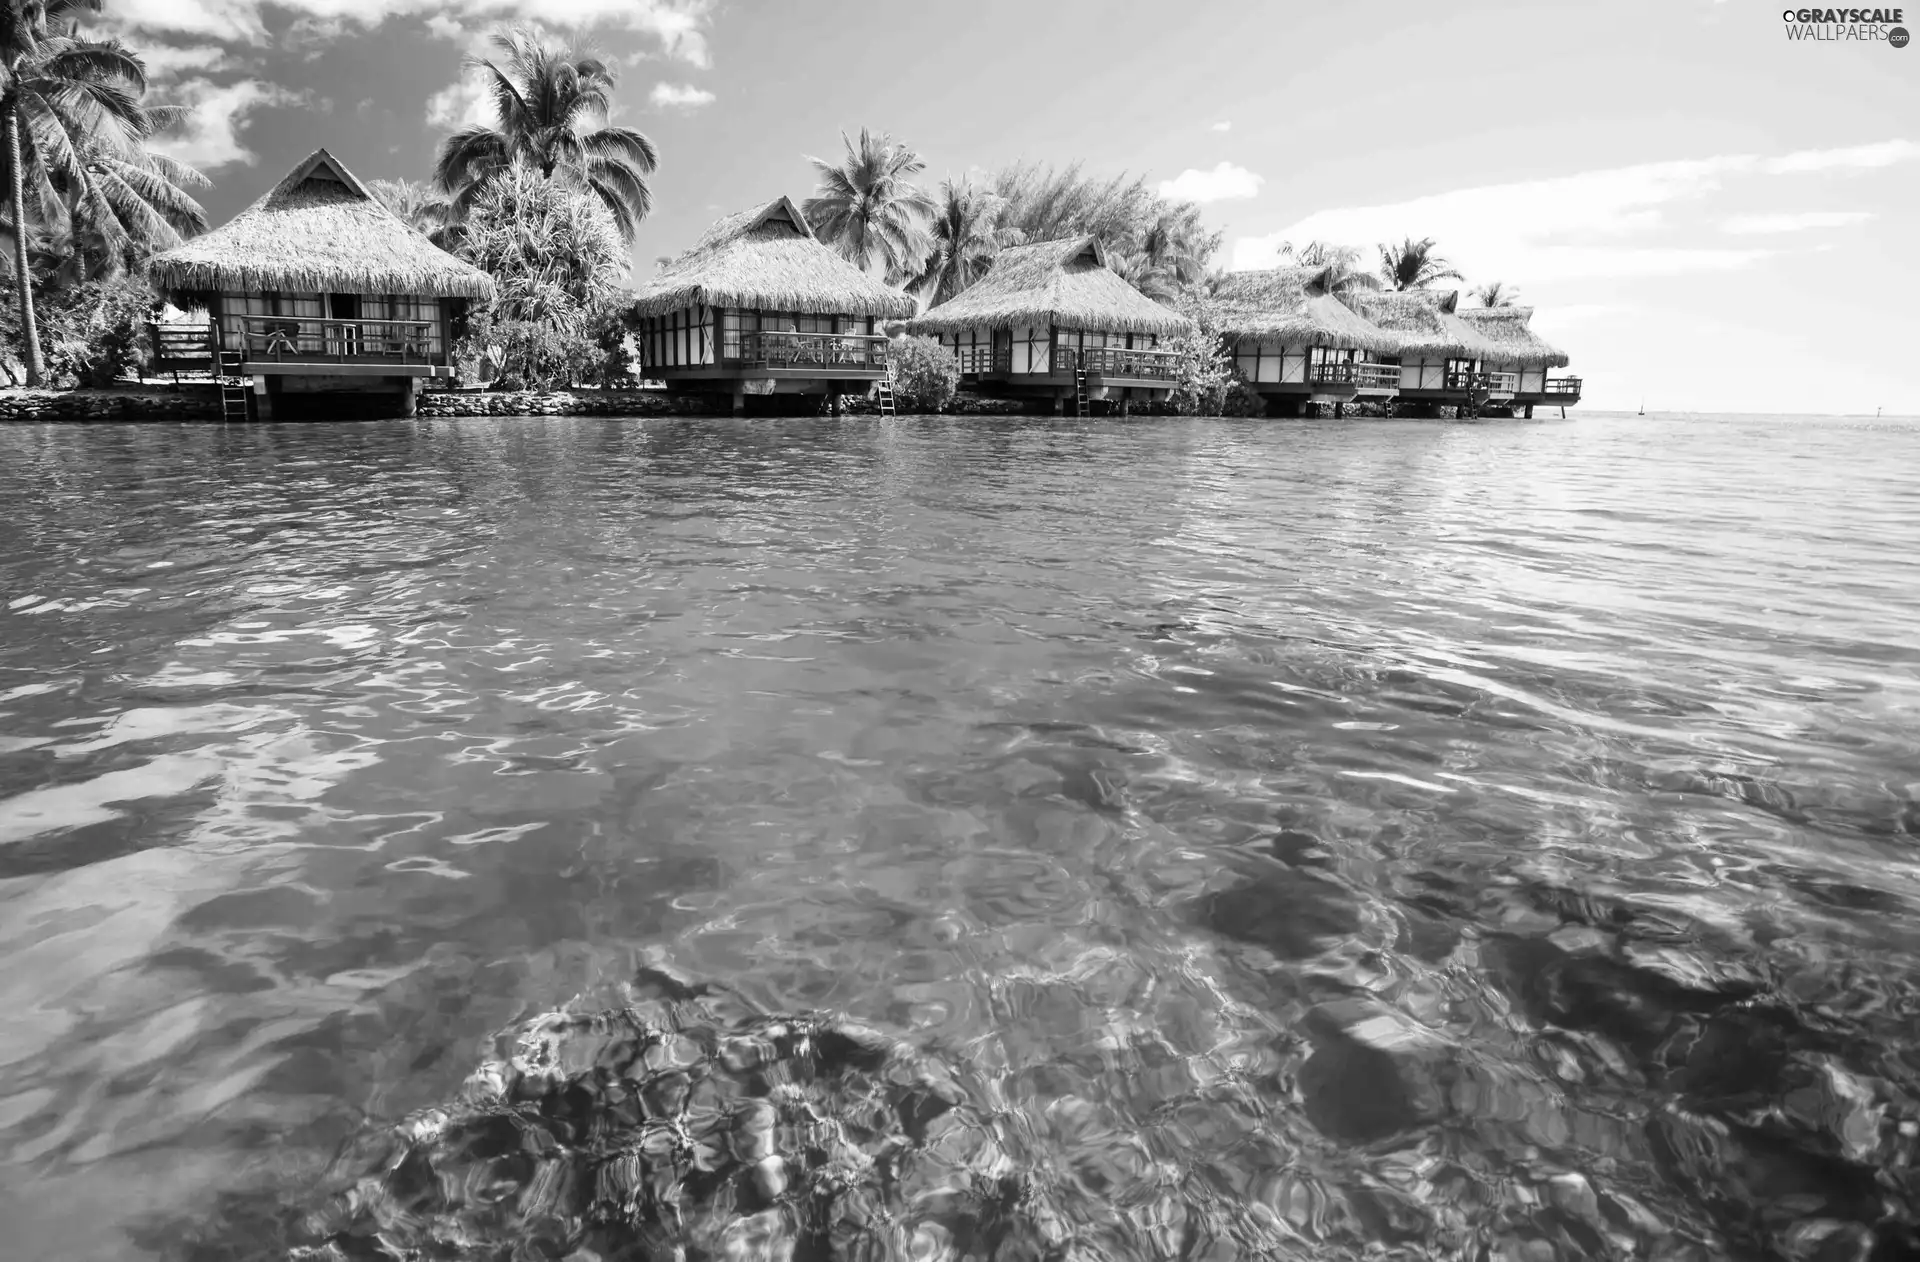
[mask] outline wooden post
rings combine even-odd
[[[834,387],[833,383],[829,383],[829,405],[831,417],[839,418],[841,414],[841,401],[839,393]]]
[[[745,417],[745,391],[743,387],[736,387],[731,393],[731,415],[735,417]]]
[[[271,397],[268,392],[266,375],[255,374],[252,379],[253,409],[254,420],[269,421],[273,419],[273,411]]]
[[[1335,419],[1343,419],[1344,415],[1344,401],[1336,401],[1334,404],[1334,415]]]
[[[417,414],[417,394],[419,378],[410,375],[403,378],[402,403],[402,416],[406,418],[414,418]]]
[[[1066,416],[1066,398],[1062,395],[1056,395],[1053,401],[1053,414],[1057,416]]]

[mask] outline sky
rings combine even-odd
[[[1571,354],[1591,408],[1920,415],[1920,249],[1920,47],[1879,40],[1790,40],[1780,4],[1748,0],[1621,0],[1615,3],[1120,3],[1113,0],[973,0],[964,6],[644,0],[108,0],[104,21],[147,58],[159,98],[193,106],[188,124],[164,144],[215,181],[202,198],[216,224],[250,203],[305,154],[324,144],[362,178],[425,178],[438,140],[479,108],[464,62],[500,21],[532,19],[618,66],[616,122],[643,130],[661,150],[651,214],[634,247],[638,280],[722,214],[815,186],[809,155],[838,156],[842,130],[886,129],[926,157],[928,186],[1024,160],[1143,175],[1170,194],[1197,199],[1226,240],[1215,264],[1236,269],[1274,265],[1278,243],[1319,238],[1362,245],[1430,235],[1470,285],[1500,279],[1536,309],[1532,325]]]

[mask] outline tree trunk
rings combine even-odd
[[[32,299],[28,256],[24,188],[17,108],[9,105],[4,108],[4,130],[11,177],[9,195],[15,227],[15,267],[21,318],[22,354],[28,388],[44,384],[45,369]]]

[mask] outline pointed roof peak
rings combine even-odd
[[[379,201],[362,182],[325,148],[321,147],[297,165],[277,185],[275,191],[296,188],[303,183],[314,179],[337,182],[366,200]]]

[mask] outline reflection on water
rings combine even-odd
[[[22,1257],[245,1257],[281,1239],[341,1147],[455,1090],[504,1026],[629,977],[647,950],[771,1009],[843,1011],[950,1065],[1025,1166],[1061,1194],[1090,1257],[1914,1257],[1920,1201],[1920,870],[1920,637],[1912,426],[1766,419],[1488,424],[898,421],[500,421],[264,428],[8,427],[0,441],[0,1221]]]

